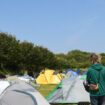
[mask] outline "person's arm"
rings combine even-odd
[[[90,90],[98,90],[98,84],[90,84]]]
[[[89,69],[86,74],[86,80],[89,84],[90,82],[90,74]]]
[[[98,90],[98,80],[95,73],[93,72],[95,71],[91,71],[90,76],[87,78],[90,78],[90,90]]]
[[[88,86],[90,86],[90,90],[98,90],[98,80],[96,78],[96,74],[95,76],[94,72],[90,72],[89,69],[87,73],[87,78],[86,79],[90,85]]]

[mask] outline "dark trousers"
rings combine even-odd
[[[105,105],[105,96],[90,96],[91,105]]]

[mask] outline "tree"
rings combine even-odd
[[[70,52],[69,51],[67,55],[67,59],[70,63],[71,67],[76,68],[86,67],[90,65],[89,58],[90,53],[81,51],[79,50],[74,50]]]
[[[18,56],[18,51],[19,41],[16,40],[16,38],[9,34],[5,33],[0,33],[0,68],[3,69],[8,69],[6,68],[11,69],[12,69],[12,70],[17,68],[18,61],[18,57],[17,54]]]

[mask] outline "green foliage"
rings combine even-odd
[[[58,70],[59,69],[65,69],[70,68],[70,65],[67,59],[67,56],[66,55],[61,53],[62,54],[58,54],[56,55],[58,67],[57,65]]]
[[[79,50],[75,50],[71,51],[66,54],[58,54],[56,55],[58,60],[59,65],[60,67],[58,68],[64,68],[62,69],[71,68],[85,68],[89,66],[90,64],[89,58],[90,54],[91,53],[81,51]]]
[[[74,50],[70,52],[68,52],[67,57],[68,62],[69,62],[71,67],[76,68],[85,68],[89,66],[90,64],[89,58],[90,54],[90,53],[85,52],[78,50]]]
[[[40,72],[40,70],[46,68],[46,67],[49,68],[55,68],[56,58],[54,54],[46,48],[44,48],[40,46],[36,46],[32,43],[26,42],[27,41],[21,42],[17,40],[16,39],[16,38],[11,35],[7,33],[0,33],[0,69],[3,70],[10,70],[12,72],[17,73],[21,73],[21,70],[29,70],[33,72],[35,71],[36,72]]]
[[[105,65],[105,53],[101,53],[102,60],[102,64]]]
[[[8,34],[4,33],[0,33],[0,69],[7,69],[7,68],[12,70],[17,68],[18,58],[17,54],[18,56],[18,50],[19,42],[15,39],[16,38]]]
[[[69,51],[67,54],[59,53],[61,54],[55,54],[47,49],[41,46],[37,46],[32,43],[26,42],[28,41],[21,42],[18,40],[12,35],[7,33],[2,33],[1,31],[0,36],[0,71],[6,74],[11,72],[14,73],[23,74],[25,70],[26,71],[30,71],[34,73],[35,72],[40,72],[42,69],[47,68],[54,69],[58,69],[62,70],[70,68],[87,68],[90,64],[89,58],[90,54],[89,52],[86,52],[78,50]],[[103,53],[101,54],[102,58],[102,62],[105,66],[105,53]],[[7,69],[7,72],[3,72],[6,71]]]

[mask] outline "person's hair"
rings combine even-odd
[[[101,56],[97,54],[93,53],[91,53],[90,58],[90,59],[93,64],[96,63],[101,63]]]

